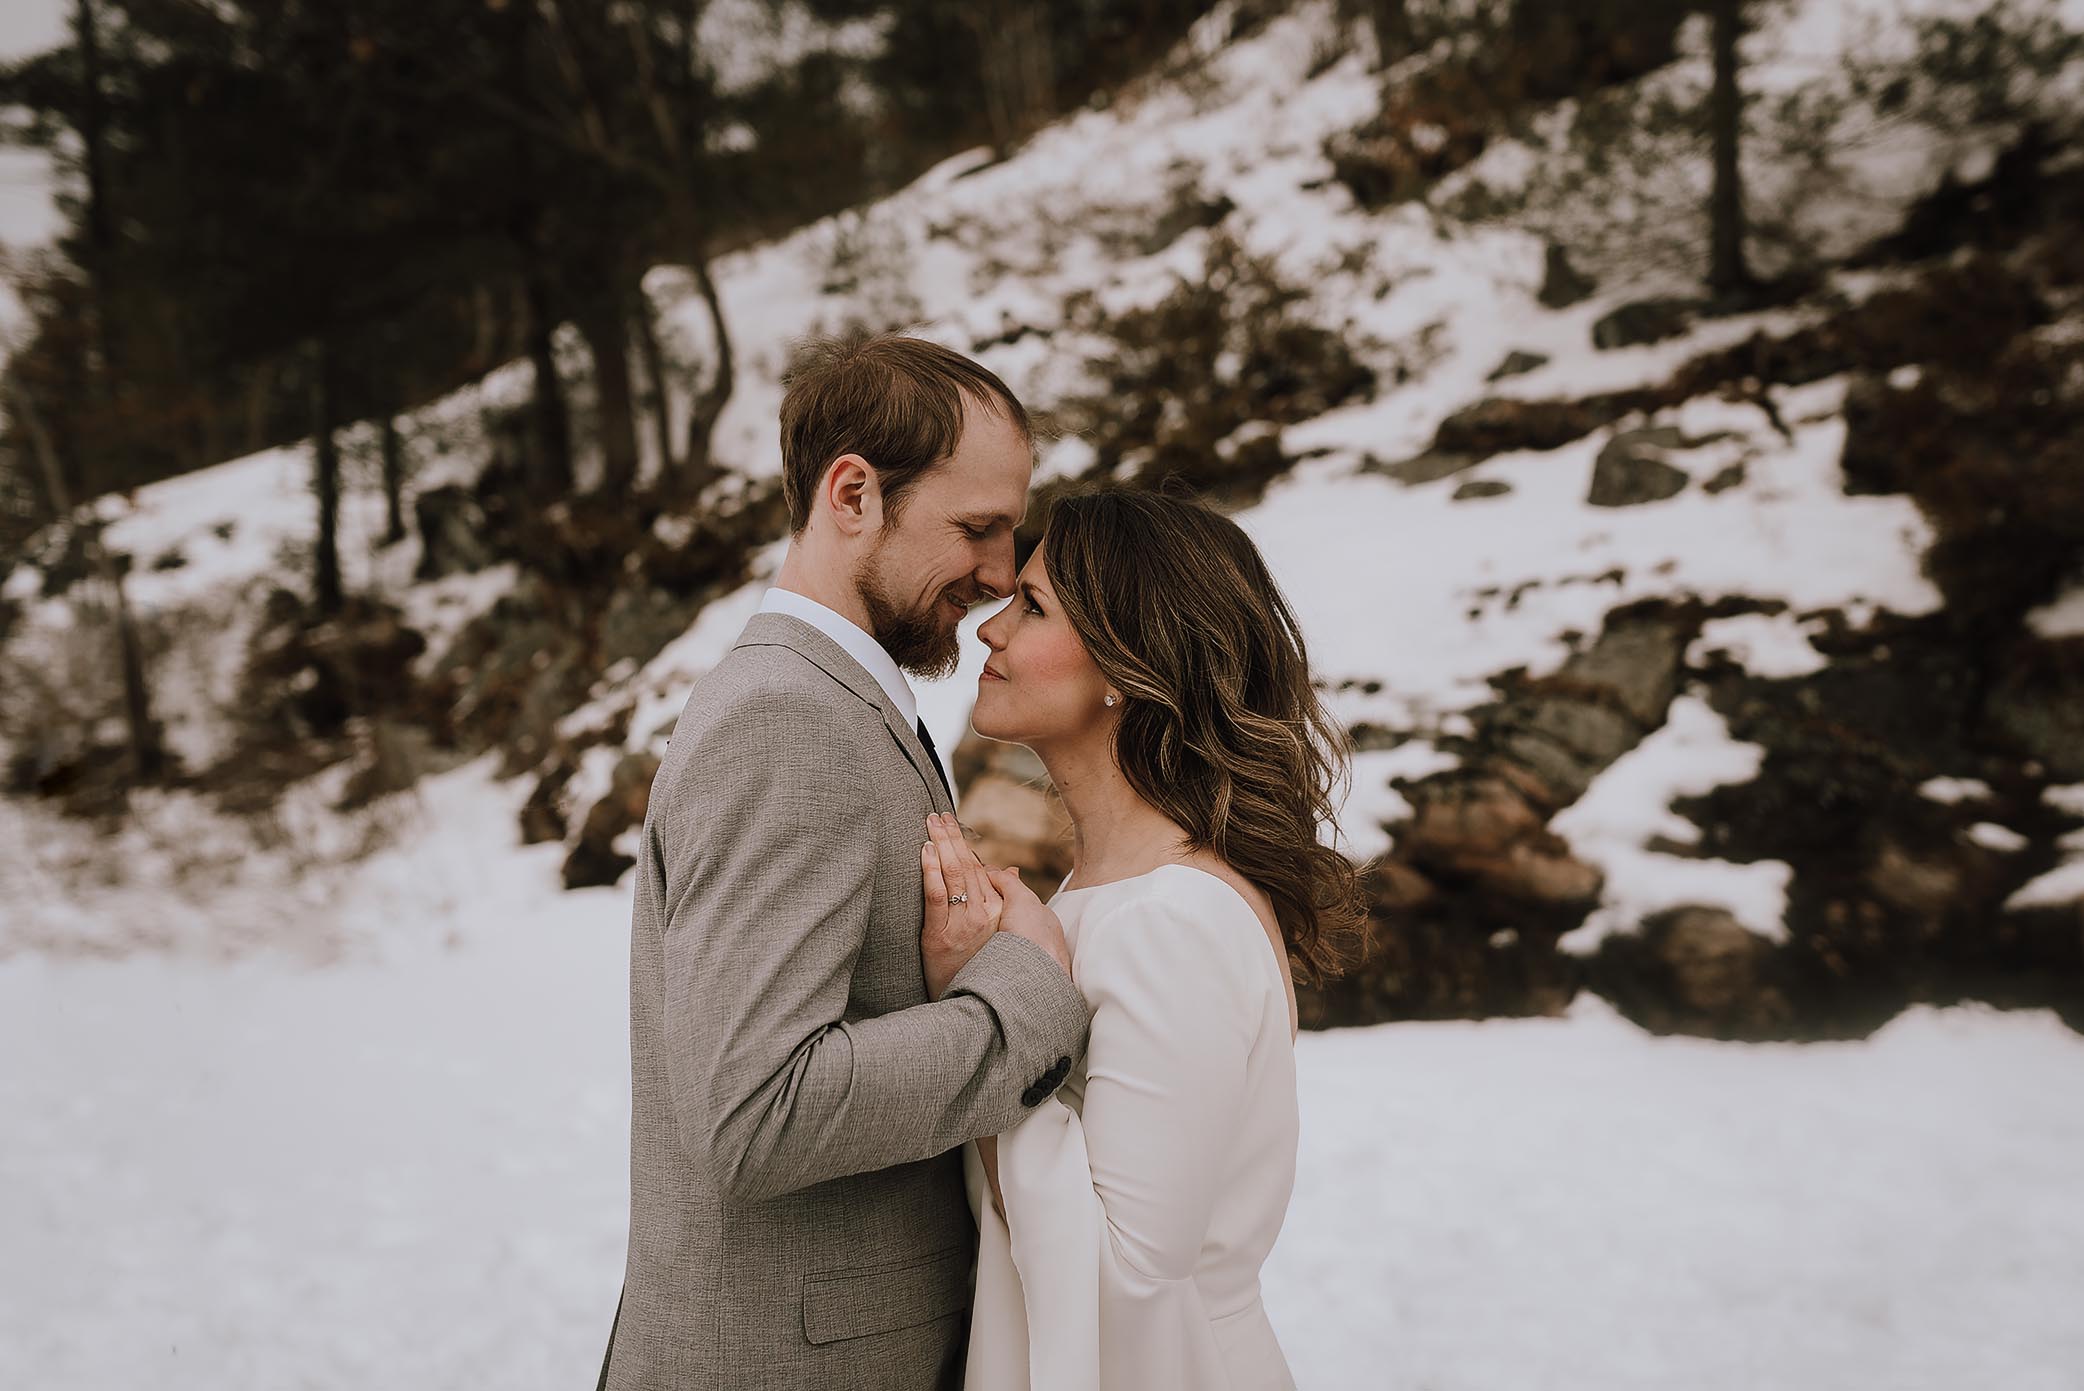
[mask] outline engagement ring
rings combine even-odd
[[[966,904],[969,896],[965,893],[950,896],[947,900],[948,906],[955,906]]]

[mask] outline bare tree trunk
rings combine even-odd
[[[1742,0],[1713,0],[1713,82],[1710,113],[1712,140],[1713,183],[1710,202],[1710,288],[1719,294],[1739,292],[1755,283],[1744,257],[1745,225],[1739,158],[1743,100],[1738,84],[1738,42],[1742,32]]]
[[[122,573],[96,532],[88,545],[91,561],[112,593],[116,621],[126,720],[130,736],[133,779],[141,783],[158,778],[164,770],[165,758],[157,726],[152,719],[140,638],[127,602]],[[54,514],[62,519],[71,517],[71,501],[53,444],[26,392],[9,375],[1,385],[37,457]]]
[[[531,453],[541,474],[530,482],[547,495],[560,496],[571,492],[574,480],[569,419],[554,354],[554,321],[548,282],[539,265],[531,264],[525,281],[528,315],[527,338],[529,355],[534,368],[534,387],[532,406],[535,446]]]
[[[611,495],[626,495],[634,483],[638,461],[627,326],[622,296],[615,287],[588,296],[576,320],[594,361],[596,424],[603,456],[602,490]]]
[[[1376,44],[1378,67],[1386,67],[1409,54],[1414,44],[1414,37],[1405,0],[1369,0],[1369,19]]]
[[[314,484],[318,506],[318,527],[314,557],[314,606],[321,619],[337,616],[345,606],[337,544],[339,496],[339,460],[335,431],[336,396],[333,375],[333,349],[326,339],[315,340],[310,356],[313,370],[312,397],[315,463]]]
[[[107,176],[105,114],[97,24],[91,0],[75,0],[73,26],[81,67],[82,91],[78,123],[88,195],[86,218],[94,296],[93,343],[105,386],[115,379],[112,311],[115,246],[114,219]]]
[[[647,406],[654,432],[654,443],[659,455],[659,482],[664,483],[678,473],[673,446],[670,401],[662,351],[657,333],[655,309],[639,277],[630,306],[630,315],[644,367],[647,384]]]
[[[1053,105],[1054,73],[1047,16],[1038,0],[994,0],[961,7],[959,13],[978,44],[981,80],[991,141],[995,152],[1005,156],[1018,141],[1046,121]]]
[[[684,485],[691,495],[705,487],[715,474],[712,453],[714,429],[734,389],[734,357],[728,327],[704,250],[696,245],[689,261],[710,316],[717,357],[710,384],[691,401],[683,463]]]
[[[406,534],[402,513],[403,449],[395,415],[385,412],[380,421],[382,479],[386,505],[386,530],[381,544],[389,546],[403,540]]]
[[[269,403],[269,389],[272,383],[273,367],[271,360],[263,359],[251,368],[246,385],[245,454],[256,453],[265,446],[267,411]]]
[[[472,370],[482,372],[490,369],[500,359],[495,357],[498,347],[497,327],[493,297],[490,287],[481,282],[471,286],[473,338],[467,361]]]

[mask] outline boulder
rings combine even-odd
[[[1677,297],[1654,297],[1623,304],[1597,320],[1592,327],[1592,340],[1597,349],[1608,350],[1649,344],[1678,336],[1687,330],[1692,316],[1703,308],[1700,300]]]
[[[1663,452],[1684,443],[1681,433],[1665,426],[1619,432],[1603,446],[1596,460],[1587,497],[1587,505],[1613,508],[1637,505],[1668,499],[1683,490],[1691,479],[1686,472],[1664,461]]]
[[[1742,460],[1732,463],[1720,469],[1704,482],[1702,486],[1706,493],[1713,495],[1741,486],[1747,480],[1747,470],[1746,465]]]
[[[1439,426],[1432,445],[1433,451],[1482,457],[1515,450],[1550,450],[1581,438],[1604,422],[1592,411],[1579,403],[1566,401],[1533,401],[1488,397],[1451,414]]]
[[[1550,361],[1548,355],[1536,352],[1517,350],[1508,353],[1487,377],[1487,381],[1493,382],[1532,371]]]
[[[636,861],[615,847],[615,842],[625,832],[641,825],[647,812],[650,787],[660,761],[647,751],[626,754],[613,769],[609,791],[588,811],[578,840],[568,855],[563,868],[563,881],[567,889],[611,885]]]
[[[1778,979],[1776,945],[1742,925],[1725,908],[1686,904],[1647,917],[1640,935],[1605,938],[1590,968],[1590,984],[1629,1017],[1658,1033],[1674,1032],[1729,1039],[1767,1039],[1787,1036],[1794,1024],[1794,1012]]]
[[[477,499],[467,489],[451,485],[429,489],[414,498],[414,516],[423,545],[414,578],[422,582],[450,574],[474,571],[491,565],[496,559],[489,543],[487,518]]]
[[[1439,480],[1467,470],[1484,461],[1480,456],[1429,451],[1408,459],[1392,463],[1372,462],[1363,466],[1363,471],[1381,473],[1407,486],[1417,486]]]
[[[1544,307],[1554,310],[1566,308],[1587,298],[1598,289],[1596,280],[1576,270],[1571,264],[1564,248],[1552,242],[1546,246],[1544,276],[1537,298]]]
[[[1596,903],[1604,880],[1598,868],[1574,859],[1563,840],[1546,829],[1546,818],[1510,779],[1454,770],[1421,781],[1406,791],[1415,811],[1410,821],[1397,827],[1398,853],[1429,878],[1472,884],[1493,897],[1583,913]]]
[[[519,814],[522,844],[535,844],[562,841],[569,831],[563,804],[565,791],[576,771],[576,764],[568,758],[554,756],[546,761],[549,766],[542,772]]]

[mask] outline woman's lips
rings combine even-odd
[[[986,681],[997,681],[1002,682],[1007,679],[1001,674],[986,666],[981,672],[979,677],[980,683]]]

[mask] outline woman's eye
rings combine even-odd
[[[1039,608],[1032,600],[1027,600],[1024,606],[1024,611],[1040,617],[1042,612]]]

